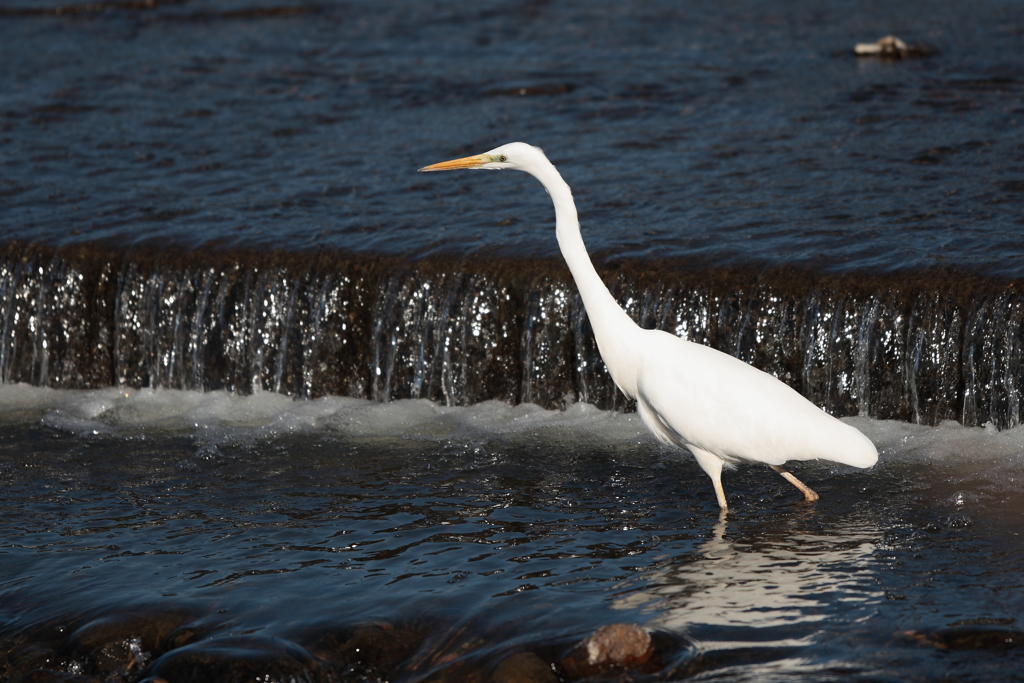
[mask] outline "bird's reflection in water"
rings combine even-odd
[[[689,633],[701,626],[701,639],[738,636],[734,628],[744,629],[744,641],[752,635],[747,629],[763,629],[758,644],[779,646],[807,644],[820,630],[821,622],[828,620],[849,623],[870,617],[874,605],[885,598],[873,571],[873,558],[883,536],[876,526],[864,521],[848,521],[842,529],[827,529],[790,519],[789,531],[761,526],[745,529],[721,516],[711,535],[694,554],[689,554],[647,575],[645,589],[621,599],[616,606],[630,609],[643,603],[652,614],[649,627]],[[727,642],[717,642],[714,647],[730,647]]]

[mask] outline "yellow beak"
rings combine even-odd
[[[419,169],[420,172],[442,171],[474,168],[493,161],[489,156],[481,154],[438,163]]]

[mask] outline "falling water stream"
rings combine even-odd
[[[339,395],[382,401],[423,397],[452,407],[490,400],[555,407],[579,401],[614,410],[623,404],[598,354],[581,302],[562,262],[440,258],[410,262],[400,258],[344,254],[262,253],[168,253],[80,247],[53,250],[13,245],[0,254],[0,309],[3,313],[0,379],[57,388],[142,387],[247,393],[269,391],[299,398]],[[661,329],[736,356],[782,379],[837,416],[859,415],[933,425],[943,420],[1011,429],[1019,424],[1024,308],[1015,282],[939,270],[897,275],[819,275],[783,268],[698,268],[687,262],[636,263],[625,261],[609,267],[609,285],[621,304],[642,326]]]

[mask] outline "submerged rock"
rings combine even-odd
[[[173,607],[157,609],[136,608],[130,611],[97,614],[65,615],[31,627],[0,640],[0,679],[18,683],[26,681],[81,681],[101,680],[111,683],[134,681],[145,666],[156,657],[181,643],[171,639],[174,633],[195,617],[195,611]]]
[[[521,652],[510,656],[501,661],[487,679],[487,683],[557,683],[558,679],[555,675],[550,665],[533,652]]]
[[[601,627],[574,647],[558,664],[558,668],[562,671],[566,678],[573,679],[585,678],[613,669],[625,669],[639,667],[650,661],[655,651],[652,640],[647,631],[634,624],[612,624]]]
[[[58,666],[59,657],[53,647],[45,643],[30,643],[19,647],[13,643],[0,641],[0,647],[4,650],[0,658],[0,675],[6,676],[7,680],[16,681],[28,680],[20,677],[34,674],[38,671],[44,672],[50,671]]]
[[[1009,649],[1024,646],[1024,632],[1019,630],[987,626],[961,626],[929,631],[912,630],[903,632],[902,636],[918,643],[931,646],[941,650],[972,650]]]
[[[167,653],[152,663],[142,674],[143,679],[152,683],[162,679],[176,683],[197,683],[266,680],[299,680],[314,683],[328,680],[329,676],[318,660],[296,644],[276,638],[245,636],[239,637],[215,638],[191,644]]]
[[[427,621],[395,624],[387,622],[376,622],[323,630],[313,629],[293,634],[291,638],[319,660],[337,669],[371,678],[391,678],[393,673],[417,653],[429,635],[436,629],[436,625]]]
[[[116,672],[125,675],[140,671],[156,656],[168,649],[165,642],[169,635],[194,617],[190,612],[179,610],[169,611],[131,612],[106,615],[90,621],[73,632],[62,652],[72,661],[79,663],[83,672],[88,674],[103,675]]]

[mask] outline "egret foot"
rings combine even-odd
[[[781,466],[768,465],[802,492],[807,502],[816,502],[820,497],[818,494]]]

